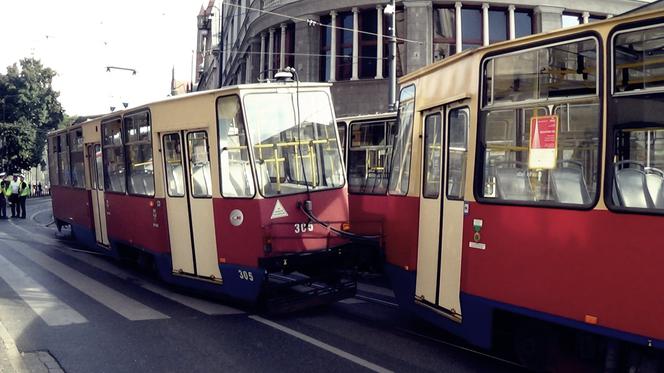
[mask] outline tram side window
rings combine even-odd
[[[351,130],[350,145],[348,153],[348,167],[349,191],[353,193],[374,194],[385,194],[387,190],[389,162],[389,157],[391,145],[387,143],[388,138],[386,132],[390,122],[380,121],[378,122],[356,122],[351,124]]]
[[[58,151],[60,136],[52,136],[48,138],[48,155],[49,177],[51,186],[59,185],[58,164]]]
[[[588,206],[595,200],[598,187],[598,177],[600,125],[600,110],[598,89],[596,85],[596,40],[590,39],[536,49],[503,56],[495,57],[484,65],[484,106],[480,117],[479,132],[483,143],[480,149],[483,160],[482,186],[481,195],[488,199],[509,201],[533,204],[552,204]],[[509,69],[518,70],[526,68],[516,64],[522,60],[530,61],[529,67],[538,66],[530,73],[506,73]]]
[[[72,176],[71,185],[78,188],[85,188],[85,168],[84,163],[83,140],[82,129],[77,129],[70,132],[69,136],[70,142],[70,150],[71,172]]]
[[[423,197],[437,199],[440,194],[441,160],[441,154],[442,126],[440,113],[436,113],[427,116],[425,120],[424,129],[424,160],[423,189]]]
[[[450,199],[457,199],[462,200],[464,196],[467,155],[468,130],[469,120],[469,112],[467,108],[458,108],[450,111],[448,115],[448,128],[449,126],[447,157],[448,164],[447,171],[447,197]]]
[[[200,198],[208,198],[212,196],[212,186],[210,168],[209,148],[207,134],[205,131],[198,131],[196,132],[191,132],[187,134],[188,147],[190,164],[191,186],[192,196]]]
[[[64,133],[59,136],[58,161],[58,176],[60,184],[61,185],[71,186],[70,162],[69,157],[69,143],[68,134]]]
[[[138,112],[124,117],[124,127],[125,151],[127,163],[127,188],[129,194],[150,196],[154,196],[154,171],[151,132],[151,119],[148,111]]]
[[[102,123],[102,137],[104,168],[104,183],[106,191],[125,193],[126,189],[125,182],[125,157],[122,136],[122,127],[120,119],[116,119],[108,122]]]
[[[406,195],[408,191],[411,159],[412,141],[412,130],[414,118],[415,92],[415,85],[405,87],[401,89],[399,101],[398,128],[395,136],[389,184],[389,193],[393,195]]]
[[[614,39],[613,49],[614,67],[614,96],[609,100],[608,133],[613,135],[613,163],[608,163],[606,173],[613,176],[610,197],[611,205],[640,212],[664,212],[664,121],[662,117],[662,107],[664,107],[664,63],[660,57],[664,51],[664,28],[661,24],[634,31],[630,30],[618,33]]]
[[[255,189],[247,141],[247,137],[242,110],[238,96],[227,96],[218,98],[217,105],[217,120],[218,124],[222,196],[228,198],[252,198],[255,194]]]
[[[664,52],[664,25],[643,30],[625,32],[617,35],[614,40],[614,92],[629,92],[664,88],[664,61],[661,56]]]

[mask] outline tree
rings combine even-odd
[[[33,150],[35,146],[36,130],[33,126],[23,120],[17,123],[0,123],[0,166],[2,171],[9,173],[16,173],[33,166]]]
[[[47,132],[56,128],[63,119],[63,109],[58,100],[59,93],[52,89],[52,79],[57,73],[53,70],[43,66],[39,60],[32,58],[26,58],[19,61],[20,68],[17,64],[9,65],[6,75],[0,75],[0,105],[2,105],[2,122],[31,127],[33,131],[27,130],[21,133],[25,136],[29,133],[35,133],[32,142],[16,141],[19,146],[31,146],[30,153],[30,159],[26,168],[40,164],[45,144]],[[23,156],[11,153],[17,159],[23,159]],[[25,154],[25,149],[16,149],[21,154]]]

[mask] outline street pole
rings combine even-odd
[[[390,111],[394,111],[397,109],[396,104],[396,91],[397,87],[396,72],[396,50],[397,46],[396,35],[396,0],[391,0],[391,10],[388,14],[390,15],[390,23],[389,32],[390,36],[389,61],[389,86],[388,109]]]

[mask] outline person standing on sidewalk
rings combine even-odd
[[[9,186],[10,193],[9,198],[11,209],[11,217],[15,219],[18,215],[18,211],[19,207],[18,205],[19,201],[20,183],[18,180],[18,175],[14,174]]]
[[[26,202],[27,198],[30,194],[30,185],[24,181],[25,177],[22,175],[20,175],[19,198],[19,212],[17,213],[18,217],[22,219],[26,219]]]
[[[8,184],[5,179],[6,178],[6,174],[7,173],[4,172],[0,173],[0,219],[5,219],[7,218],[6,211],[6,206],[7,202],[6,197],[6,191]]]

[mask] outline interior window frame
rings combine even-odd
[[[345,149],[346,147],[346,160],[348,194],[367,195],[386,195],[387,193],[389,181],[389,171],[391,156],[391,145],[389,145],[389,119],[369,119],[353,121],[349,124],[345,125],[346,129],[346,140]],[[381,192],[351,191],[350,172],[350,156],[352,151],[369,151],[372,150],[386,150],[385,164],[384,168],[387,175],[383,181],[385,184],[385,190]],[[385,145],[368,145],[353,146],[351,141],[353,126],[372,125],[381,124],[383,129],[383,135]]]

